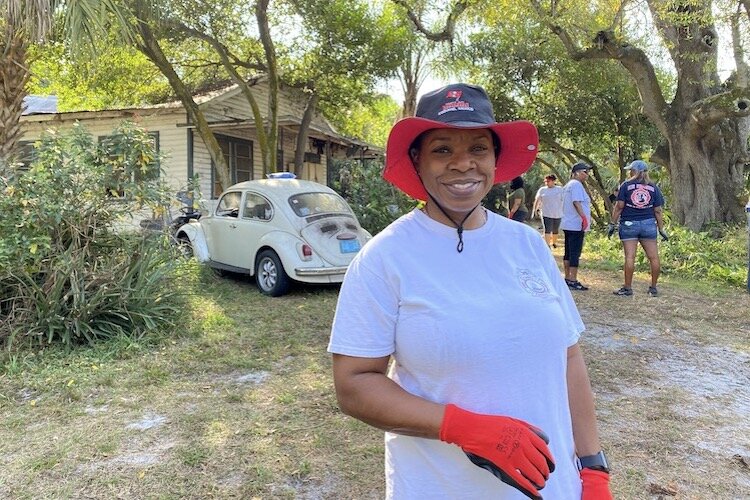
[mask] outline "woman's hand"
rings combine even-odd
[[[609,475],[607,472],[599,471],[587,468],[580,470],[580,475],[582,483],[582,493],[581,500],[612,500],[612,495],[609,488]]]
[[[524,421],[504,416],[477,414],[450,404],[445,407],[445,412],[439,435],[442,441],[458,445],[475,465],[486,469],[505,483],[514,487],[530,498],[542,500],[538,492],[544,487],[549,476],[555,467],[551,453],[547,445],[548,439],[541,430]]]

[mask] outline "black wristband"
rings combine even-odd
[[[601,471],[609,473],[609,465],[607,461],[606,457],[603,451],[601,451],[596,454],[578,458],[579,465],[579,469],[587,468]]]

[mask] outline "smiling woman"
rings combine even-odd
[[[426,202],[424,208],[404,215],[368,242],[351,262],[342,286],[329,345],[338,400],[344,412],[386,431],[386,498],[492,498],[509,500],[520,498],[519,491],[530,498],[555,498],[610,499],[606,462],[600,448],[591,389],[584,361],[577,342],[584,325],[547,245],[533,228],[484,210],[480,202],[494,184],[513,179],[529,169],[537,154],[537,129],[529,122],[496,123],[488,96],[481,87],[455,83],[430,93],[420,99],[415,117],[403,119],[392,128],[387,145],[384,177],[406,194]]]
[[[415,141],[411,151],[412,159],[418,169],[418,173],[430,198],[425,208],[428,214],[431,206],[438,205],[440,213],[436,213],[433,217],[445,223],[458,225],[455,221],[474,211],[493,184],[494,178],[495,157],[492,132],[485,129],[455,130],[447,129],[436,129],[422,134]],[[476,217],[467,225],[466,229],[475,229],[484,222],[484,216]]]

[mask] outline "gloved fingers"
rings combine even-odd
[[[488,471],[501,481],[517,489],[530,498],[536,500],[542,500],[542,496],[538,494],[537,488],[527,480],[516,470],[513,471],[514,475],[501,469],[491,461],[480,456],[470,453],[466,453],[467,457],[477,466],[482,468]]]
[[[547,477],[555,468],[555,464],[548,446],[549,440],[548,436],[539,428],[521,420],[513,419],[528,427],[534,434],[529,434],[529,439],[536,449],[544,456],[546,463]],[[539,470],[545,471],[541,466]]]
[[[527,458],[526,462],[519,466],[517,470],[520,474],[534,485],[536,489],[543,489],[549,477],[549,470],[545,460],[541,460],[541,465],[538,461],[529,459]]]
[[[549,439],[545,432],[539,428],[533,425],[524,422],[531,430],[547,444],[549,443]]]
[[[515,484],[509,482],[506,484],[510,484],[530,498],[538,499],[542,499],[542,497],[538,491],[544,487],[545,481],[543,481],[541,486],[536,485],[517,470],[515,470],[508,474]]]
[[[549,456],[545,455],[545,457],[550,474],[555,471],[555,463],[551,456]]]
[[[535,470],[540,474],[545,481],[554,469],[554,463],[548,455],[549,451],[545,444],[544,449],[536,448],[527,450],[525,455],[523,458],[519,458],[518,468],[525,472],[526,477],[530,477],[531,472],[527,473],[529,471]]]

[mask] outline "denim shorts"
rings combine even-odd
[[[649,218],[649,219],[630,221],[620,221],[619,228],[619,236],[620,240],[657,240],[657,224],[655,218]]]

